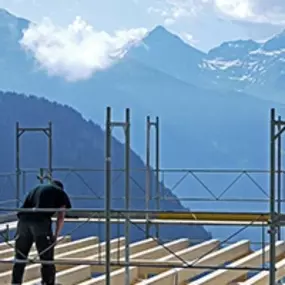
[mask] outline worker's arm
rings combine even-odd
[[[57,239],[60,234],[64,224],[65,212],[58,212],[57,214],[57,218],[56,225],[55,234],[54,238]],[[59,207],[61,208],[65,209],[65,206],[61,206],[63,207]]]

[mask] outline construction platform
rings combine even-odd
[[[227,246],[221,246],[220,241],[215,239],[202,242],[198,244],[192,244],[190,239],[182,238],[162,244],[154,238],[149,238],[129,244],[129,272],[130,284],[143,285],[149,284],[164,285],[178,285],[182,284],[197,285],[267,285],[269,281],[269,270],[263,270],[250,277],[247,275],[252,268],[261,269],[269,260],[269,246],[253,251],[249,240],[243,240]],[[55,247],[55,261],[57,272],[57,282],[63,285],[105,285],[105,242],[100,242],[97,236],[74,240],[69,236],[64,236]],[[124,256],[125,252],[125,237],[112,239],[110,244],[111,248],[111,284],[124,284],[126,265]],[[11,273],[14,250],[14,242],[6,243],[0,244],[0,285],[11,284]],[[40,281],[40,263],[33,263],[26,266],[23,285],[37,285]],[[277,281],[285,275],[285,241],[276,241],[277,268],[276,277]],[[29,258],[36,258],[37,254],[34,245]],[[216,268],[224,266],[223,270]]]

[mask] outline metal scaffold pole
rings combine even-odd
[[[111,248],[110,244],[111,236],[111,202],[112,198],[111,183],[111,160],[112,155],[111,151],[112,143],[112,131],[113,127],[123,127],[124,131],[125,139],[125,169],[124,167],[125,175],[125,207],[128,211],[130,207],[130,109],[126,107],[125,114],[125,122],[113,122],[111,119],[111,108],[107,106],[106,127],[106,183],[105,202],[106,230],[106,262],[105,269],[106,281],[106,285],[110,285],[111,279],[110,275],[111,271],[110,265],[111,259],[110,252]],[[130,276],[129,275],[129,257],[130,253],[129,249],[130,239],[130,226],[129,221],[128,214],[126,214],[127,218],[125,220],[125,259],[126,265],[125,284],[129,285]]]
[[[150,118],[151,117],[147,116],[146,125],[146,177],[145,196],[145,209],[148,210],[150,209],[151,181],[150,161]],[[149,216],[147,213],[146,218],[146,238],[149,238],[150,236],[150,229]]]
[[[126,112],[125,139],[125,190],[125,206],[126,210],[129,210],[130,206],[130,110],[126,108]],[[125,281],[125,285],[129,285],[130,283],[129,268],[129,259],[130,253],[129,249],[130,239],[129,216],[127,215],[125,223],[125,237],[126,241],[125,254],[125,260],[126,264],[125,271],[126,269]]]
[[[49,179],[51,179],[52,175],[52,123],[50,122],[48,123],[48,127],[32,128],[24,128],[20,127],[19,122],[16,122],[16,206],[19,207],[20,205],[21,190],[20,192],[21,175],[20,154],[20,139],[23,134],[27,132],[42,132],[47,136],[48,140],[48,163]]]
[[[156,117],[155,125],[156,131],[155,154],[156,152],[155,159],[156,177],[156,206],[157,210],[160,210],[160,178],[159,180],[160,174],[160,170],[159,159],[160,161],[159,152],[160,152],[159,145],[159,119],[160,118]],[[160,235],[159,232],[159,226],[157,223],[156,228],[156,236],[158,239]]]
[[[278,240],[281,240],[281,229],[279,220],[282,215],[282,150],[282,140],[281,138],[282,134],[285,130],[285,122],[281,120],[281,116],[278,116],[278,120],[275,119],[276,116],[274,107],[271,110],[270,133],[270,232],[270,273],[269,275],[270,279],[269,285],[276,285],[276,250],[275,246],[276,240],[276,232]],[[275,208],[276,198],[276,183],[277,185],[277,214]],[[276,159],[276,148],[277,150],[277,162]],[[277,149],[276,146],[276,139],[277,141]],[[277,182],[276,179],[276,172],[277,174]],[[276,163],[277,165],[277,172],[276,169]],[[277,127],[277,133],[276,130],[276,125]]]
[[[146,125],[146,174],[145,205],[147,210],[150,209],[150,200],[152,197],[152,179],[150,162],[151,154],[151,127],[155,127],[155,179],[156,177],[155,184],[155,194],[156,210],[160,210],[160,172],[160,167],[159,163],[160,159],[160,152],[159,129],[159,119],[157,116],[155,121],[150,121],[150,116],[147,116]],[[146,216],[146,237],[150,237],[150,227],[149,218],[150,217]],[[156,238],[159,238],[159,226],[160,225],[156,224]]]
[[[282,203],[282,140],[281,135],[278,135],[277,140],[277,207],[278,215],[280,215],[282,211],[281,205]],[[281,116],[279,116],[278,119],[278,123],[277,125],[278,129],[278,133],[280,133],[281,129]],[[278,227],[278,240],[281,240],[281,228],[279,224]]]
[[[275,245],[276,235],[275,237],[276,232],[275,223],[275,111],[273,108],[271,111],[270,134],[270,231],[269,229],[270,237],[270,271],[269,273],[270,285],[274,285],[276,284],[275,279],[275,257],[276,259]]]
[[[106,145],[105,150],[105,179],[106,177],[105,185],[106,189],[105,190],[105,230],[106,248],[105,246],[106,252],[105,254],[106,258],[105,270],[106,280],[106,285],[110,285],[111,283],[110,274],[111,270],[110,265],[110,259],[111,261],[110,255],[111,245],[110,247],[111,233],[110,235],[111,229],[110,220],[111,198],[111,181],[112,177],[111,168],[111,108],[107,106],[106,123],[106,128],[105,132],[106,136],[106,142],[105,140]]]

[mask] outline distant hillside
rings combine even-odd
[[[65,106],[32,96],[28,96],[0,92],[0,130],[2,135],[0,153],[0,172],[15,172],[15,123],[19,120],[21,127],[40,127],[47,126],[48,121],[53,121],[53,167],[58,168],[81,168],[104,169],[104,147],[105,139],[103,130],[91,121],[85,121],[80,114],[69,107]],[[72,200],[75,207],[102,208],[104,200],[95,199],[97,196],[104,197],[104,171],[98,172],[64,171],[63,173],[55,172],[55,177],[61,178],[65,183],[68,193],[73,196],[93,197],[93,199]],[[23,170],[47,167],[47,138],[42,134],[25,133],[21,138],[21,166]],[[131,171],[131,209],[144,209],[144,202],[145,176],[143,171],[139,172]],[[208,238],[207,232],[201,227],[177,227],[174,232],[171,226],[162,228],[161,233],[164,238],[170,238],[182,236],[188,236],[192,238]],[[124,175],[114,172],[113,177],[112,194],[115,198],[112,203],[113,208],[124,208],[124,200],[119,198],[124,198]],[[14,199],[15,195],[15,182],[14,177],[0,177],[1,200]],[[113,168],[124,168],[124,146],[113,138],[112,160]],[[172,210],[185,210],[173,194],[166,189],[163,194],[173,198],[171,201],[161,201],[161,208]],[[139,156],[131,152],[131,168],[136,169],[143,169],[144,165]],[[94,225],[89,225],[74,234],[81,236],[88,234],[97,234],[99,228]],[[30,187],[37,183],[36,172],[25,175],[26,186]],[[133,226],[133,239],[144,234]],[[22,198],[27,187],[22,187]],[[118,234],[115,226],[113,234]],[[154,175],[151,181],[155,181]],[[73,224],[67,228],[73,228]],[[103,225],[101,230],[103,234]]]

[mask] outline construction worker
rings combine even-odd
[[[15,258],[18,260],[26,260],[28,256],[33,243],[34,241],[40,258],[42,260],[54,261],[54,246],[61,232],[64,222],[65,212],[58,211],[55,232],[52,231],[52,221],[51,217],[56,213],[48,212],[23,212],[19,211],[17,214],[18,218],[18,222],[15,239]],[[41,184],[30,191],[27,196],[21,208],[71,208],[71,203],[69,198],[65,191],[62,183],[58,180],[54,180],[47,184]],[[55,285],[55,277],[56,271],[54,265],[41,264],[42,285]],[[26,264],[14,262],[12,277],[12,285],[21,285],[22,283]]]

